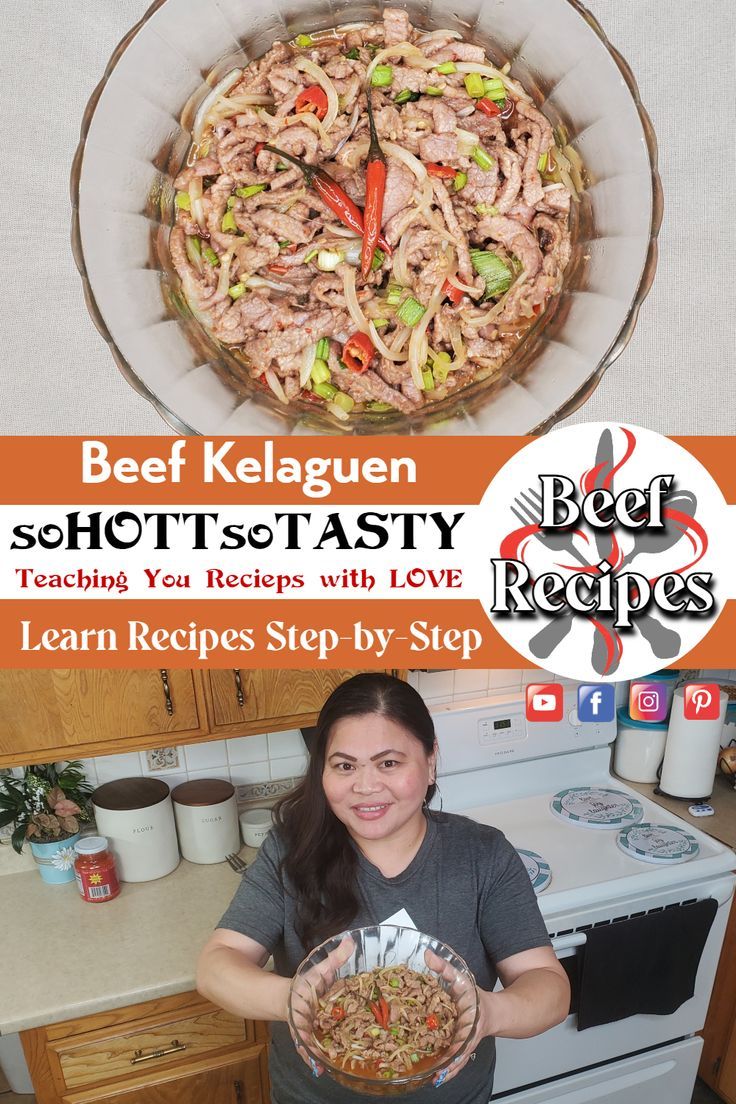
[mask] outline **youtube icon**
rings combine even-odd
[[[528,722],[558,722],[563,719],[564,709],[563,687],[559,684],[529,684],[526,689],[526,718]]]

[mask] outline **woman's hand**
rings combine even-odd
[[[307,1051],[305,1043],[314,1049],[314,1035],[312,1025],[312,1018],[314,1011],[314,993],[320,998],[335,983],[338,971],[355,951],[355,942],[346,936],[334,950],[330,952],[322,962],[314,965],[291,983],[295,998],[292,1002],[293,1023],[288,1020],[289,1028],[296,1050],[300,1057],[310,1069],[314,1077],[319,1077],[324,1071],[324,1067],[314,1060]]]
[[[494,1007],[499,995],[485,990],[478,989],[479,1007],[478,1020],[467,1045],[462,1054],[450,1060],[448,1064],[433,1078],[433,1085],[437,1087],[451,1080],[459,1074],[469,1061],[474,1059],[476,1049],[483,1039],[494,1034]]]

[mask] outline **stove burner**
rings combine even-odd
[[[517,852],[521,858],[529,875],[531,881],[535,892],[538,895],[544,891],[550,884],[552,876],[549,864],[538,853],[525,849],[517,848]]]
[[[577,826],[604,830],[621,829],[638,823],[643,818],[643,807],[639,801],[622,791],[611,789],[583,787],[573,787],[559,792],[553,797],[550,808],[554,815]]]
[[[633,858],[649,863],[670,865],[685,862],[697,855],[699,851],[699,845],[693,836],[676,826],[641,823],[624,829],[617,835],[617,843],[621,850]]]

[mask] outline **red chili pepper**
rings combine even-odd
[[[338,1022],[344,1019],[346,1014],[345,1009],[338,1005],[334,1005],[331,1012],[331,1016],[334,1021]]]
[[[268,144],[263,144],[266,150],[294,164],[301,169],[308,185],[313,187],[325,204],[340,220],[344,224],[362,236],[364,232],[363,213],[331,176],[318,166],[311,165],[294,156]],[[392,251],[390,246],[382,235],[376,243],[390,256]]]
[[[501,115],[501,109],[498,104],[489,99],[484,97],[476,101],[476,110],[478,110],[490,117],[495,117]]]
[[[366,180],[366,196],[364,212],[364,231],[361,255],[361,270],[364,280],[370,273],[375,250],[380,234],[387,170],[386,161],[378,139],[373,115],[370,89],[367,93],[367,105],[370,133],[370,141],[367,159]]]
[[[254,155],[256,158],[265,147],[265,142],[258,142],[254,148]]]
[[[435,1030],[439,1027],[439,1023],[438,1019],[436,1015],[432,1013],[426,1017],[425,1023],[429,1030]]]
[[[382,995],[379,1001],[379,1005],[383,1018],[383,1026],[387,1029],[389,1025],[390,1015],[390,1010],[387,1001]]]
[[[435,163],[427,163],[425,167],[429,175],[443,179],[454,179],[457,173],[455,169],[449,166],[442,165]]]
[[[328,110],[328,102],[326,93],[319,85],[308,87],[302,90],[298,95],[295,102],[296,113],[313,112],[320,121],[324,119]]]
[[[289,267],[283,264],[277,263],[272,263],[267,266],[269,271],[275,274],[280,275],[286,275],[289,271]]]
[[[379,1025],[385,1027],[383,1020],[383,1013],[378,1003],[370,1000],[369,1007]]]
[[[357,373],[362,373],[367,369],[376,355],[376,351],[368,335],[358,332],[350,337],[343,347],[341,359],[349,369]]]
[[[447,280],[445,280],[441,292],[443,298],[448,298],[453,305],[457,306],[460,302],[464,293],[458,288]]]

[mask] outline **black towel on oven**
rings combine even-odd
[[[693,995],[698,965],[717,910],[717,901],[710,899],[588,930],[582,960],[577,1026],[579,1031],[639,1014],[669,1015]]]

